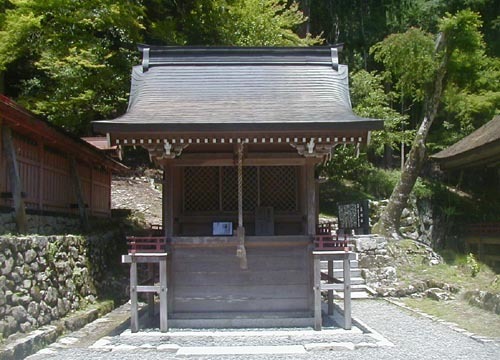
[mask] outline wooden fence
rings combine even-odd
[[[22,187],[22,195],[27,209],[45,212],[53,212],[78,214],[78,206],[71,166],[71,159],[68,154],[39,139],[20,134],[12,131],[13,139]],[[111,176],[111,170],[91,165],[81,158],[76,158],[77,175],[80,180],[84,202],[90,216],[110,216]],[[13,207],[12,193],[4,148],[2,143],[0,149],[0,206]]]
[[[471,224],[467,226],[465,238],[468,251],[477,254],[481,260],[492,265],[496,265],[500,267],[500,223],[479,223],[477,224]]]

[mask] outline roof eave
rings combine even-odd
[[[443,169],[465,168],[472,167],[481,166],[498,163],[500,160],[500,139],[459,153],[448,155],[447,151],[448,149],[442,151],[429,157],[438,162]]]
[[[43,119],[38,117],[9,98],[0,94],[0,110],[2,110],[2,118],[3,124],[10,126],[16,131],[22,130],[22,132],[39,136],[62,148],[69,153],[76,156],[84,154],[92,159],[92,162],[102,164],[114,171],[118,172],[122,172],[129,169],[127,166],[113,159],[97,148],[63,129],[54,125]]]
[[[109,133],[132,133],[139,132],[143,133],[154,132],[194,132],[198,133],[203,132],[237,132],[241,133],[248,132],[271,131],[276,132],[305,131],[311,132],[318,131],[340,131],[363,130],[367,131],[382,130],[384,126],[383,120],[373,119],[362,120],[346,122],[302,123],[221,123],[180,123],[176,124],[154,123],[143,124],[137,123],[124,123],[108,121],[99,121],[93,122],[94,131],[104,134]]]

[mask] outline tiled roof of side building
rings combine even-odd
[[[431,157],[440,162],[443,167],[448,168],[461,167],[476,166],[500,163],[500,115],[497,115],[490,121],[467,136],[445,149],[431,156]]]

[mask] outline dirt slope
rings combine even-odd
[[[111,200],[113,209],[129,209],[133,211],[136,216],[140,218],[144,217],[144,221],[148,224],[161,224],[161,212],[162,198],[161,185],[153,177],[146,174],[142,176],[120,177],[113,177],[112,182]]]

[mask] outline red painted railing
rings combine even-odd
[[[317,234],[314,239],[314,244],[315,250],[340,251],[349,251],[350,240],[347,234],[340,235],[336,233],[334,228],[333,223],[322,223],[318,225],[317,230]]]
[[[162,236],[149,236],[145,237],[127,236],[127,244],[129,248],[129,254],[142,253],[160,253],[166,252],[166,246],[167,244],[166,237]]]

